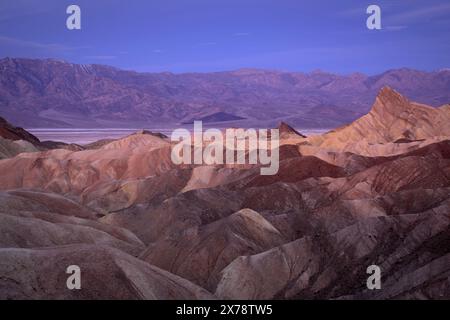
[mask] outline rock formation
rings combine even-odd
[[[435,108],[412,102],[390,88],[382,88],[369,113],[352,123],[322,135],[304,137],[286,124],[281,124],[280,165],[275,176],[260,176],[259,165],[189,165],[177,166],[170,161],[171,143],[165,136],[143,131],[114,141],[102,141],[80,149],[32,150],[33,144],[27,142],[31,152],[14,155],[9,151],[8,158],[0,161],[0,299],[362,299],[450,299],[450,115],[448,106]],[[71,291],[66,288],[66,267],[77,264],[83,271],[83,291]],[[382,290],[367,290],[367,268],[371,265],[380,266],[382,273]],[[253,71],[238,74],[250,81],[259,81]],[[11,147],[20,140],[2,139]],[[326,90],[335,90],[331,82]]]

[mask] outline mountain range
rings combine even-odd
[[[280,163],[277,175],[261,176],[259,165],[175,165],[171,160],[172,142],[165,136],[143,130],[117,140],[103,141],[86,146],[71,147],[54,145],[47,149],[22,130],[0,120],[1,150],[5,150],[0,165],[0,299],[324,299],[450,299],[450,108],[447,104],[438,108],[415,102],[389,87],[384,87],[378,93],[369,112],[353,122],[320,135],[306,137],[285,122],[280,124]],[[75,264],[82,269],[82,290],[67,290],[67,266]],[[381,290],[369,290],[367,286],[367,267],[377,265],[381,271]],[[9,152],[11,145],[23,142],[38,149]]]
[[[432,72],[403,69],[390,70],[378,75],[369,76],[359,73],[340,75],[319,71],[309,73],[246,69],[226,72],[173,74],[169,73],[141,73],[123,70],[103,65],[80,65],[52,59],[39,60],[5,58],[0,60],[0,115],[17,125],[24,127],[75,127],[79,128],[118,127],[171,127],[188,124],[195,120],[199,120],[224,126],[233,123],[243,127],[272,127],[283,120],[296,128],[332,128],[351,122],[369,111],[372,102],[381,88],[387,85],[415,101],[438,107],[450,101],[450,73],[448,69]]]

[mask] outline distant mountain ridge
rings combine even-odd
[[[243,126],[262,126],[273,127],[283,120],[294,127],[309,128],[333,128],[350,122],[368,112],[379,90],[384,86],[388,86],[407,96],[412,100],[437,107],[450,102],[450,70],[444,69],[432,73],[408,69],[390,70],[375,76],[369,76],[359,73],[339,75],[319,71],[310,73],[273,71],[253,69],[243,69],[225,72],[172,74],[168,73],[141,73],[123,70],[103,65],[80,65],[52,59],[39,60],[6,58],[0,60],[0,114],[11,122],[23,127],[153,127],[186,124],[198,119],[206,119],[210,122],[225,123],[236,121]]]

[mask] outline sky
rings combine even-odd
[[[338,0],[158,0],[0,0],[0,57],[53,58],[81,64],[104,64],[141,72],[207,72],[254,68],[307,72],[319,70],[343,74],[358,72],[375,75],[389,69],[406,67],[422,70],[437,70],[450,67],[450,1],[446,0]],[[71,3],[81,7],[81,30],[68,30],[66,26],[66,9]],[[369,30],[366,25],[367,15],[366,10],[371,3],[380,6],[382,30]]]

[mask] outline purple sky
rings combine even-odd
[[[301,71],[309,71],[317,69],[340,73],[348,73],[356,71],[372,74],[393,68],[407,67],[425,70],[433,70],[450,67],[450,2],[446,0],[406,0],[372,1],[350,0],[331,1],[317,0],[312,1],[294,0],[141,0],[70,0],[3,0],[0,4],[0,57],[58,58],[78,63],[92,63],[105,64],[140,71],[202,72],[228,70],[247,67]],[[80,5],[82,12],[82,30],[70,31],[66,28],[66,7],[70,4]],[[382,10],[382,30],[369,31],[366,27],[366,8],[371,4],[378,4]]]

